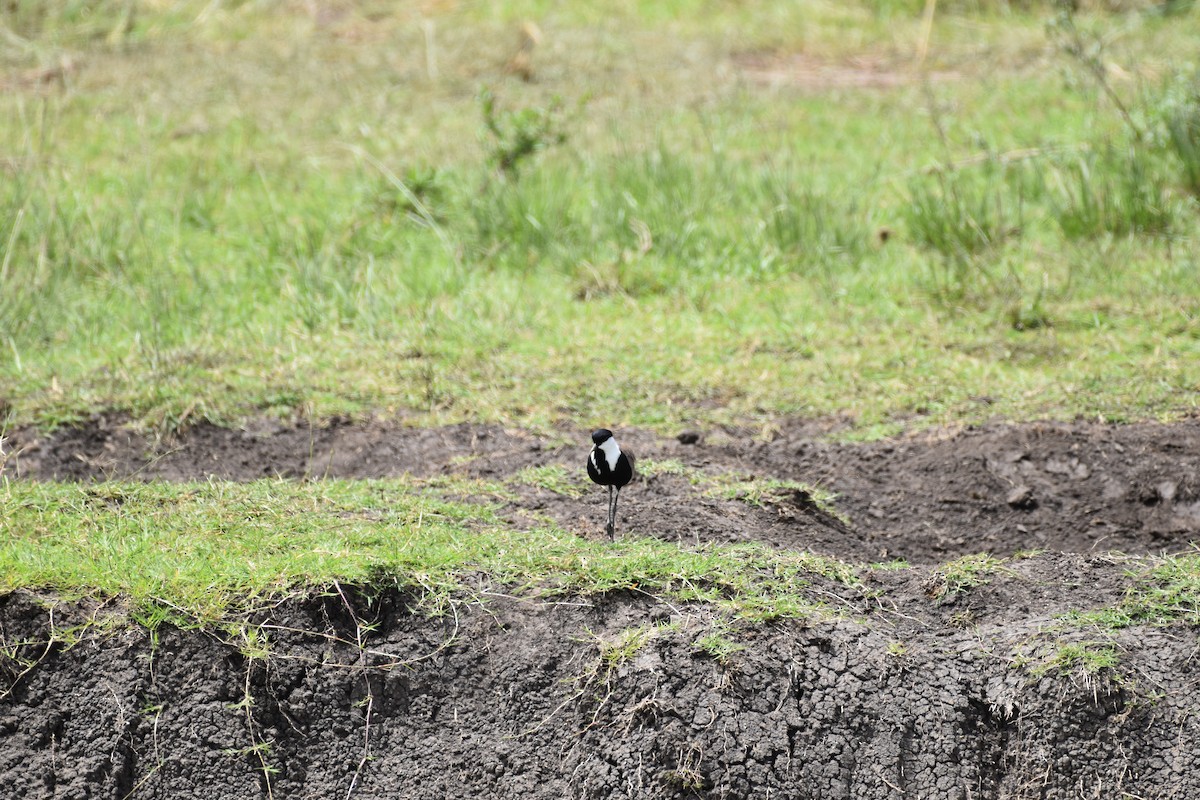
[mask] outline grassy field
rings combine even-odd
[[[1171,419],[1195,413],[1200,382],[1200,85],[1194,60],[1200,17],[1188,4],[1088,4],[1073,14],[1046,3],[880,1],[756,4],[692,0],[658,3],[326,2],[15,2],[0,16],[0,410],[9,425],[57,426],[109,408],[159,432],[259,415],[402,417],[419,425],[464,420],[654,428],[843,414],[862,438],[918,426],[995,419]],[[370,509],[376,492],[390,497],[388,530],[413,531],[429,492],[402,484],[295,488],[281,485],[79,488],[4,486],[5,528],[27,541],[6,546],[2,584],[93,588],[202,608],[206,598],[387,569],[439,580],[483,568],[504,581],[610,587],[608,551],[554,531],[535,548],[513,531],[464,544],[474,511],[441,504],[422,530],[447,545],[415,563],[393,543],[371,549],[380,521],[346,522],[362,547],[301,513],[312,504]],[[775,575],[779,556],[622,544],[691,576],[692,559],[731,559]],[[238,554],[303,518],[295,546],[311,560],[271,556],[248,567]],[[190,539],[207,572],[191,573],[149,532]],[[116,545],[159,554],[127,582],[115,580]],[[216,550],[204,537],[231,521],[237,548]],[[81,538],[97,549],[91,573],[77,559]],[[244,506],[269,509],[242,524]]]
[[[361,5],[175,3],[17,4],[3,44],[8,86],[0,101],[0,338],[0,386],[12,424],[57,425],[109,407],[165,429],[205,419],[227,423],[247,415],[406,414],[431,422],[465,419],[653,426],[799,415],[847,414],[866,437],[910,425],[993,418],[1165,418],[1194,411],[1200,359],[1196,249],[1200,92],[1189,62],[1197,15],[1141,12],[1089,15],[1053,26],[1054,9],[955,5],[935,16],[922,69],[923,17],[910,3],[794,4],[764,15],[731,3],[431,5],[426,15]],[[527,17],[542,28],[528,84],[505,70]]]

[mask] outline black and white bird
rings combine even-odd
[[[606,529],[610,539],[615,539],[615,528],[616,510],[620,489],[628,484],[633,479],[635,458],[632,453],[622,451],[610,430],[600,429],[592,433],[591,437],[594,445],[587,462],[587,470],[592,481],[600,485],[609,487],[609,509]]]

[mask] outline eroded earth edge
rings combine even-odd
[[[1144,566],[1134,555],[1187,551],[1196,535],[1200,424],[1116,426],[1050,423],[931,432],[871,444],[834,443],[800,423],[770,432],[692,431],[679,438],[632,431],[621,436],[640,457],[685,468],[659,472],[630,487],[621,520],[622,536],[655,535],[681,543],[752,540],[833,555],[860,564],[856,587],[815,579],[808,591],[829,613],[754,625],[722,617],[712,608],[667,602],[638,592],[552,600],[483,594],[455,601],[435,615],[403,591],[347,586],[290,599],[215,630],[123,625],[122,598],[65,601],[49,592],[17,591],[0,598],[0,783],[23,798],[533,797],[1068,798],[1200,796],[1200,648],[1194,626],[1103,628],[1078,622],[1078,614],[1118,606]],[[484,425],[420,430],[382,423],[285,426],[263,422],[238,430],[201,427],[172,442],[133,434],[117,420],[100,420],[44,437],[22,430],[10,442],[9,478],[45,480],[368,477],[453,474],[507,481],[515,470],[557,464],[581,470],[587,431],[541,434]],[[546,516],[582,536],[601,537],[603,497],[512,482],[504,511],[517,526]],[[761,503],[701,491],[699,477],[732,474],[816,485],[836,493],[834,515],[787,491]],[[979,585],[958,593],[939,594],[940,563],[979,551],[1008,558]],[[870,563],[899,558],[912,564],[900,570]]]

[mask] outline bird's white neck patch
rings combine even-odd
[[[616,468],[618,459],[621,453],[619,446],[614,438],[609,438],[598,446],[604,453],[609,470],[615,470]]]

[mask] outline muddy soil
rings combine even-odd
[[[265,647],[248,648],[236,628],[149,631],[128,623],[118,597],[101,605],[18,590],[0,599],[0,786],[20,798],[744,798],[1200,798],[1200,641],[1194,628],[1133,627],[1116,633],[1064,621],[1064,615],[1115,606],[1139,565],[1120,554],[1187,550],[1200,529],[1200,422],[1171,425],[1041,424],[930,432],[866,445],[830,441],[819,424],[784,424],[767,436],[732,430],[693,431],[673,439],[635,430],[617,433],[642,458],[685,466],[639,479],[622,494],[621,536],[656,535],[682,544],[746,540],[821,552],[864,563],[904,557],[912,567],[862,567],[860,587],[815,580],[809,591],[830,613],[809,619],[753,625],[715,620],[711,608],[666,603],[637,593],[544,602],[482,593],[430,618],[403,594],[335,588],[268,608],[247,621]],[[381,423],[287,426],[260,421],[238,431],[198,426],[176,441],[156,441],[131,432],[117,419],[102,418],[46,437],[20,430],[9,440],[8,478],[47,480],[366,477],[455,474],[506,481],[521,468],[556,463],[582,473],[587,431],[527,431],[467,425],[430,430]],[[582,536],[602,537],[603,494],[589,485],[580,497],[510,482],[515,497],[501,510],[520,526],[548,516]],[[833,515],[796,491],[762,499],[704,493],[704,482],[732,474],[812,483],[838,493]],[[1011,558],[983,584],[956,594],[940,594],[943,561],[978,551]],[[1116,666],[1096,668],[1078,654],[1109,652]]]
[[[736,475],[801,482],[836,492],[835,509],[846,522],[795,495],[770,498],[760,505],[707,494],[686,476],[663,474],[642,478],[622,493],[620,529],[627,535],[652,535],[683,543],[756,541],[867,562],[900,558],[913,563],[933,563],[980,551],[1003,557],[1028,549],[1081,553],[1116,551],[1137,554],[1185,551],[1200,534],[1200,419],[1173,424],[1110,425],[1049,423],[943,430],[867,444],[830,442],[819,425],[787,423],[767,437],[736,431],[691,431],[680,440],[639,431],[619,431],[623,444],[644,459],[680,461],[692,476]],[[525,467],[559,463],[582,476],[589,443],[586,430],[568,430],[539,435],[523,430],[463,425],[428,430],[380,423],[285,426],[263,420],[235,430],[200,425],[176,440],[160,441],[133,433],[117,419],[99,417],[87,425],[43,437],[22,430],[13,437],[10,474],[32,479],[99,480],[107,477],[176,480],[336,477],[455,474],[505,480]],[[602,490],[588,484],[582,497],[571,497],[531,486],[512,485],[520,498],[507,510],[515,523],[544,514],[582,535],[601,536],[606,499]]]

